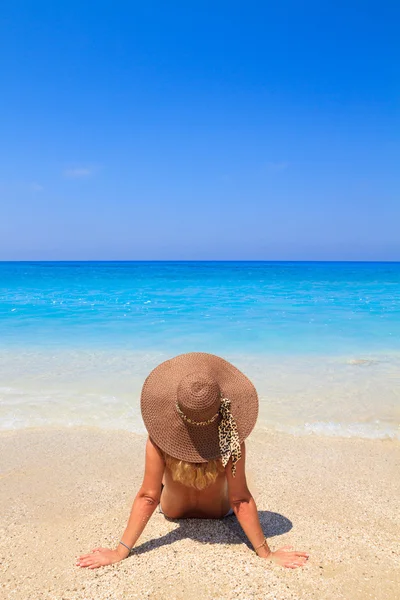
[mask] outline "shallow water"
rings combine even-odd
[[[291,432],[371,437],[399,437],[400,405],[400,264],[387,263],[0,263],[0,427],[4,429],[51,424],[72,425],[80,424],[143,431],[139,407],[140,388],[147,373],[161,361],[181,352],[200,350],[222,355],[244,371],[256,384],[260,397],[260,423]]]

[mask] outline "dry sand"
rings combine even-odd
[[[220,521],[193,520],[171,521],[156,511],[142,536],[132,556],[117,564],[95,570],[87,570],[75,566],[76,557],[98,545],[115,547],[124,529],[135,493],[141,482],[144,453],[144,438],[130,433],[89,429],[30,429],[0,434],[0,596],[2,600],[55,600],[184,599],[311,599],[388,600],[400,598],[399,544],[400,446],[399,442],[338,439],[313,436],[298,437],[258,430],[247,441],[249,483],[258,506],[263,527],[273,549],[288,544],[311,553],[309,562],[304,569],[285,570],[257,557],[248,547],[234,516]]]

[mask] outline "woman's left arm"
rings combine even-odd
[[[90,554],[80,556],[76,566],[87,567],[92,569],[117,562],[127,557],[130,553],[129,548],[134,546],[142,533],[146,525],[160,501],[162,480],[165,467],[164,461],[158,449],[148,437],[146,445],[145,474],[141,487],[134,500],[129,519],[121,540],[128,548],[120,543],[115,550],[104,548],[94,548]]]

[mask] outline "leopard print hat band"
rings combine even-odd
[[[218,428],[220,451],[221,449],[221,458],[223,466],[225,467],[231,457],[232,459],[232,476],[235,477],[236,471],[236,463],[241,459],[241,454],[240,441],[237,426],[230,409],[231,407],[231,401],[224,397],[221,401],[220,411],[222,418]]]
[[[235,477],[236,473],[236,463],[240,460],[241,456],[240,440],[237,425],[231,412],[231,401],[226,398],[221,398],[220,410],[209,419],[204,421],[196,421],[187,417],[180,407],[177,401],[176,408],[179,414],[184,421],[191,425],[200,426],[206,426],[212,423],[221,415],[221,420],[218,426],[218,431],[219,445],[221,453],[221,460],[224,467],[226,466],[230,458],[232,458],[232,476]]]

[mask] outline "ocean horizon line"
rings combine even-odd
[[[336,265],[341,264],[400,264],[400,260],[303,260],[286,260],[252,259],[151,259],[82,259],[42,260],[0,260],[0,264],[77,264],[82,263],[86,264],[90,263],[95,264],[117,264],[121,263],[128,264],[172,264],[230,264],[234,263],[247,264],[321,264],[332,264]]]

